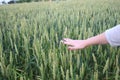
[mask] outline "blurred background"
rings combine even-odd
[[[19,3],[28,2],[32,2],[45,1],[51,1],[49,2],[54,1],[66,1],[64,0],[0,0],[0,5],[7,4],[12,4]]]

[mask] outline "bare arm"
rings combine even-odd
[[[94,45],[99,44],[108,44],[108,42],[105,36],[105,33],[101,33],[103,34],[100,34],[96,36],[86,39],[86,46]]]
[[[114,27],[105,31],[105,32],[100,34],[96,36],[94,36],[85,40],[74,40],[67,38],[63,39],[63,43],[67,45],[68,45],[68,49],[71,50],[82,49],[92,45],[103,44],[108,44],[108,43],[112,46],[120,46],[120,25],[118,25]]]
[[[89,38],[85,40],[74,40],[67,38],[63,39],[63,43],[67,45],[68,45],[68,49],[71,50],[73,50],[82,49],[92,45],[101,44],[108,44],[108,42],[105,36],[105,33],[101,33],[103,34],[100,34],[96,36]]]

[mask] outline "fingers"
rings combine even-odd
[[[66,38],[64,38],[64,39],[60,41],[62,43],[67,45],[71,45],[72,41],[72,39]]]
[[[63,39],[63,44],[70,45],[72,45],[72,39],[66,38]]]
[[[65,44],[69,46],[70,45],[72,45],[71,42],[68,42],[64,41],[63,44]]]
[[[64,38],[61,42],[64,44],[68,45],[68,49],[71,50],[76,50],[77,48],[73,45],[72,41],[73,43],[73,40],[69,38]]]
[[[68,38],[64,38],[63,41],[71,41],[73,39]]]

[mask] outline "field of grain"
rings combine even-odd
[[[112,47],[109,45],[98,45],[87,47],[86,49],[74,51],[69,51],[66,46],[59,42],[64,38],[81,39],[85,39],[103,32],[108,29],[120,23],[120,0],[70,0],[66,1],[44,2],[36,2],[17,4],[8,5],[4,5],[0,6],[0,80],[120,80],[120,47]]]

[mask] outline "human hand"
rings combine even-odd
[[[68,45],[68,49],[71,50],[84,49],[87,45],[86,44],[86,40],[73,40],[68,38],[64,38],[61,42],[66,45]]]

